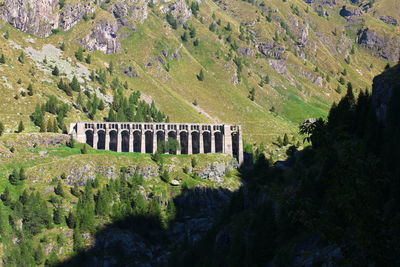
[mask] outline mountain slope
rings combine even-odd
[[[77,93],[71,98],[62,93],[56,85],[65,72],[70,80],[74,74],[66,69],[71,68],[79,74],[78,65],[86,73],[81,80],[84,90],[95,93],[109,103],[112,98],[111,81],[116,78],[128,84],[129,90],[140,90],[148,101],[155,100],[158,107],[174,121],[238,123],[244,125],[245,137],[247,141],[268,142],[285,132],[295,134],[298,123],[309,117],[325,116],[331,102],[338,100],[347,82],[351,81],[356,90],[367,87],[373,76],[381,70],[386,63],[382,57],[398,54],[395,41],[388,43],[383,52],[378,39],[398,38],[398,26],[389,25],[372,16],[369,9],[352,7],[361,10],[344,17],[340,15],[342,0],[334,4],[306,3],[296,0],[286,2],[275,0],[267,2],[217,1],[203,1],[198,4],[198,12],[193,2],[176,1],[161,3],[111,1],[97,4],[67,1],[62,6],[56,1],[51,1],[53,8],[49,10],[43,9],[33,0],[29,0],[30,4],[37,4],[37,10],[30,10],[14,1],[6,1],[2,9],[3,19],[23,31],[45,37],[30,36],[15,30],[4,21],[1,28],[3,35],[8,31],[9,39],[1,38],[2,53],[6,55],[6,64],[1,64],[3,80],[0,90],[8,97],[2,104],[2,113],[8,129],[15,129],[19,119],[23,119],[31,132],[37,130],[29,121],[28,115],[32,112],[36,103],[43,103],[46,95],[56,95],[65,102],[76,103]],[[65,42],[65,51],[51,50],[59,55],[42,64],[44,58],[37,57],[35,62],[29,55],[31,47],[39,51],[46,45],[60,46],[61,42]],[[115,70],[112,75],[108,75],[106,85],[91,81],[88,76],[91,70],[105,69],[111,61]],[[38,95],[12,100],[21,88],[26,88],[30,82],[34,85]],[[91,55],[91,63],[79,63],[74,55],[81,45],[87,49],[83,56]],[[76,108],[67,114],[66,122],[77,120],[87,120],[86,115]],[[55,65],[60,66],[62,76],[54,77],[49,73]],[[45,28],[39,18],[54,21],[53,29]],[[378,34],[370,41],[371,35],[357,37],[362,29]],[[22,64],[16,60],[23,49],[27,55],[26,62]],[[177,25],[176,30],[165,20],[169,13]],[[32,27],[28,28],[23,22],[22,15],[30,18]],[[73,65],[63,69],[64,62],[58,62],[57,58],[64,59]],[[206,78],[200,82],[197,76],[202,69]],[[94,119],[101,120],[105,112],[98,112]],[[19,10],[16,18],[9,10]],[[249,98],[254,87],[254,102]],[[13,75],[15,68],[19,70],[20,76]],[[191,29],[195,29],[195,36],[190,37]],[[377,4],[373,10],[384,10]],[[23,80],[21,86],[17,82],[19,77]]]

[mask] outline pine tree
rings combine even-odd
[[[5,64],[6,62],[4,54],[1,54],[0,59],[0,64]]]
[[[82,251],[84,243],[83,238],[78,227],[75,227],[73,233],[73,250],[76,252]]]
[[[13,171],[9,176],[9,180],[10,184],[14,185],[18,185],[20,181],[19,171],[18,173],[17,169],[13,169]]]
[[[10,206],[12,202],[12,199],[10,191],[8,187],[6,187],[2,195],[1,194],[1,199],[4,205],[6,206]]]
[[[65,43],[64,42],[60,44],[60,50],[65,51],[66,47],[65,48]]]
[[[34,92],[34,90],[32,84],[29,84],[27,89],[28,93],[29,96],[33,96]]]
[[[22,121],[22,119],[19,123],[18,127],[18,131],[16,132],[20,133],[24,131],[25,129],[24,125]]]
[[[199,46],[199,40],[197,37],[193,43],[194,46]]]
[[[283,140],[283,145],[285,146],[289,144],[289,139],[287,134],[285,132]]]
[[[204,74],[203,69],[201,69],[199,75],[198,73],[197,78],[199,81],[203,81],[204,79]]]
[[[5,40],[6,39],[10,39],[9,38],[10,35],[8,30],[7,30],[4,35]]]
[[[86,144],[84,144],[82,149],[81,150],[81,154],[87,154],[88,152],[88,145]]]
[[[55,194],[60,195],[58,196],[64,197],[65,195],[64,190],[62,184],[61,180],[60,182],[59,180],[57,185],[54,189]]]
[[[67,219],[66,217],[66,222],[69,228],[72,229],[76,227],[76,219],[74,213],[71,211],[70,210]]]
[[[5,126],[4,125],[1,121],[0,124],[0,136],[2,136],[5,130]]]
[[[249,94],[248,98],[252,101],[256,100],[255,99],[255,96],[256,92],[254,87],[249,91]]]
[[[57,76],[59,76],[59,70],[57,66],[55,66],[52,71],[52,75]]]
[[[98,110],[100,110],[101,111],[105,109],[105,105],[102,99],[101,98],[98,106]]]
[[[91,64],[91,55],[90,54],[88,55],[87,56],[85,60],[87,64]]]
[[[53,220],[56,225],[57,225],[61,224],[63,219],[62,212],[61,208],[60,207],[56,207],[53,211]]]
[[[75,144],[75,141],[71,135],[70,138],[68,142],[66,144],[68,147],[73,148],[74,148]]]
[[[195,38],[197,34],[196,31],[196,30],[193,26],[190,30],[190,38]]]
[[[184,31],[183,36],[182,34],[181,39],[183,42],[187,42],[189,38],[188,36],[189,36],[187,32],[188,31]]]
[[[34,252],[34,256],[35,262],[37,265],[41,265],[44,261],[46,257],[45,256],[43,248],[41,244],[39,242],[39,244],[35,251]]]
[[[22,167],[21,166],[19,174],[19,178],[22,182],[23,181],[27,179],[25,169],[26,168]]]
[[[77,185],[78,184],[74,184],[74,185],[71,189],[71,194],[77,197],[81,196],[80,195],[80,191]]]
[[[83,51],[83,50],[80,46],[79,49],[75,52],[75,56],[77,60],[82,61],[84,60]]]
[[[228,21],[227,27],[226,25],[225,30],[230,31],[232,31],[232,28],[230,23]]]
[[[70,84],[70,86],[73,91],[80,92],[80,85],[76,76],[74,75],[72,80]]]
[[[21,52],[21,53],[18,58],[18,60],[20,63],[24,63],[25,61],[25,56],[24,52]]]

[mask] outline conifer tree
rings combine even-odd
[[[24,125],[22,121],[22,119],[19,123],[18,127],[18,131],[16,132],[20,133],[24,131],[25,129]]]
[[[27,179],[25,169],[24,167],[21,167],[19,173],[19,178],[22,182],[23,181]]]
[[[57,76],[59,76],[59,70],[57,66],[55,66],[52,71],[52,75]]]
[[[70,84],[70,86],[73,91],[80,92],[80,85],[76,76],[74,75],[72,80]]]
[[[86,144],[84,144],[82,149],[81,150],[81,154],[87,154],[88,152],[88,145]]]
[[[9,180],[10,184],[15,185],[19,184],[20,179],[19,172],[18,173],[17,169],[13,169],[13,171],[9,176]]]
[[[38,265],[41,265],[44,261],[46,257],[45,256],[43,248],[41,244],[39,243],[38,247],[35,249],[34,254],[35,263]]]
[[[83,51],[83,50],[80,46],[79,49],[75,52],[75,56],[77,60],[82,61],[84,60]]]
[[[198,73],[197,77],[199,81],[203,81],[204,79],[204,74],[203,69],[201,69],[199,75]]]
[[[34,92],[34,90],[32,84],[29,84],[27,89],[28,93],[29,96],[33,96]]]
[[[25,61],[25,56],[24,52],[21,52],[21,53],[18,58],[18,60],[20,63],[24,63]]]
[[[6,39],[10,39],[9,38],[10,35],[8,30],[7,30],[4,35],[5,40]]]
[[[82,251],[84,243],[83,238],[80,232],[79,227],[75,227],[73,233],[73,250],[76,252]]]
[[[0,124],[0,136],[2,136],[5,130],[5,126],[4,125],[1,121]]]
[[[53,222],[57,225],[58,225],[62,223],[63,216],[62,215],[62,211],[60,207],[56,207],[53,211]]]
[[[90,54],[88,55],[87,56],[86,58],[85,61],[87,64],[91,64],[91,55]]]
[[[65,44],[64,42],[60,44],[60,50],[65,51],[65,47],[66,49]]]
[[[0,59],[0,64],[5,64],[6,62],[4,54],[1,54]]]
[[[4,191],[1,195],[1,199],[4,205],[7,206],[11,205],[12,201],[12,199],[9,187],[7,186]]]
[[[283,140],[283,145],[285,146],[289,144],[289,139],[287,134],[285,132]]]
[[[60,182],[59,180],[57,185],[54,189],[55,194],[60,195],[58,196],[64,197],[65,195],[64,190],[62,184],[61,180]]]
[[[68,214],[68,217],[66,219],[67,226],[71,229],[75,228],[76,226],[76,219],[74,213],[70,210]]]

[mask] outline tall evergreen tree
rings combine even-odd
[[[20,133],[24,131],[25,129],[24,125],[22,121],[22,119],[19,123],[17,132]]]

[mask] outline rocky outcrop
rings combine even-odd
[[[283,45],[272,42],[264,42],[266,43],[261,43],[257,44],[257,47],[260,52],[266,56],[266,57],[280,60],[282,59],[286,59],[285,51],[285,47]]]
[[[195,173],[200,177],[204,179],[207,179],[214,182],[222,182],[223,180],[223,176],[225,176],[230,170],[235,169],[239,166],[236,160],[232,160],[227,164],[224,162],[215,162],[207,165],[199,170],[195,171]]]
[[[82,19],[85,14],[89,14],[94,12],[95,11],[95,7],[93,3],[93,1],[87,0],[83,0],[85,1],[80,1],[72,3],[67,2],[63,8],[60,13],[59,26],[62,30],[68,30],[72,28],[74,26]]]
[[[359,32],[358,43],[364,48],[372,51],[373,55],[384,58],[390,61],[397,62],[400,57],[400,37],[391,36],[386,34],[380,35],[375,31],[367,28]]]
[[[339,13],[342,17],[348,17],[357,16],[361,16],[362,14],[362,9],[357,7],[358,8],[351,8],[344,6],[343,6]]]
[[[129,0],[127,1],[119,1],[110,6],[109,11],[113,14],[115,18],[120,19],[124,18],[128,18],[139,22],[142,23],[147,19],[148,15],[148,1],[144,0]]]
[[[398,24],[398,23],[397,19],[391,16],[381,16],[379,19],[387,24],[397,26]]]
[[[387,118],[387,114],[389,105],[393,92],[394,88],[400,88],[400,65],[399,65],[387,70],[374,78],[373,83],[372,98],[372,102],[379,120],[385,122]]]
[[[6,0],[0,11],[2,19],[6,21],[19,30],[42,37],[48,36],[52,33],[52,29],[58,28],[59,24],[59,15],[57,11],[58,7],[58,0]]]
[[[63,30],[69,30],[80,21],[85,14],[94,12],[94,5],[92,1],[88,0],[78,1],[74,3],[66,3],[61,12],[59,9],[59,0],[6,0],[0,10],[1,18],[9,23],[16,28],[22,31],[41,37],[46,37],[52,34],[52,30],[59,28]]]
[[[189,20],[192,15],[192,12],[184,0],[179,0],[175,2],[166,7],[161,10],[162,13],[166,14],[170,12],[175,18],[177,20],[178,24],[184,24]]]
[[[116,20],[100,20],[102,21],[94,22],[95,26],[89,34],[83,38],[78,41],[81,45],[85,47],[88,51],[92,51],[99,50],[107,54],[119,53],[121,48],[120,41],[117,34],[118,28],[118,24]]]

